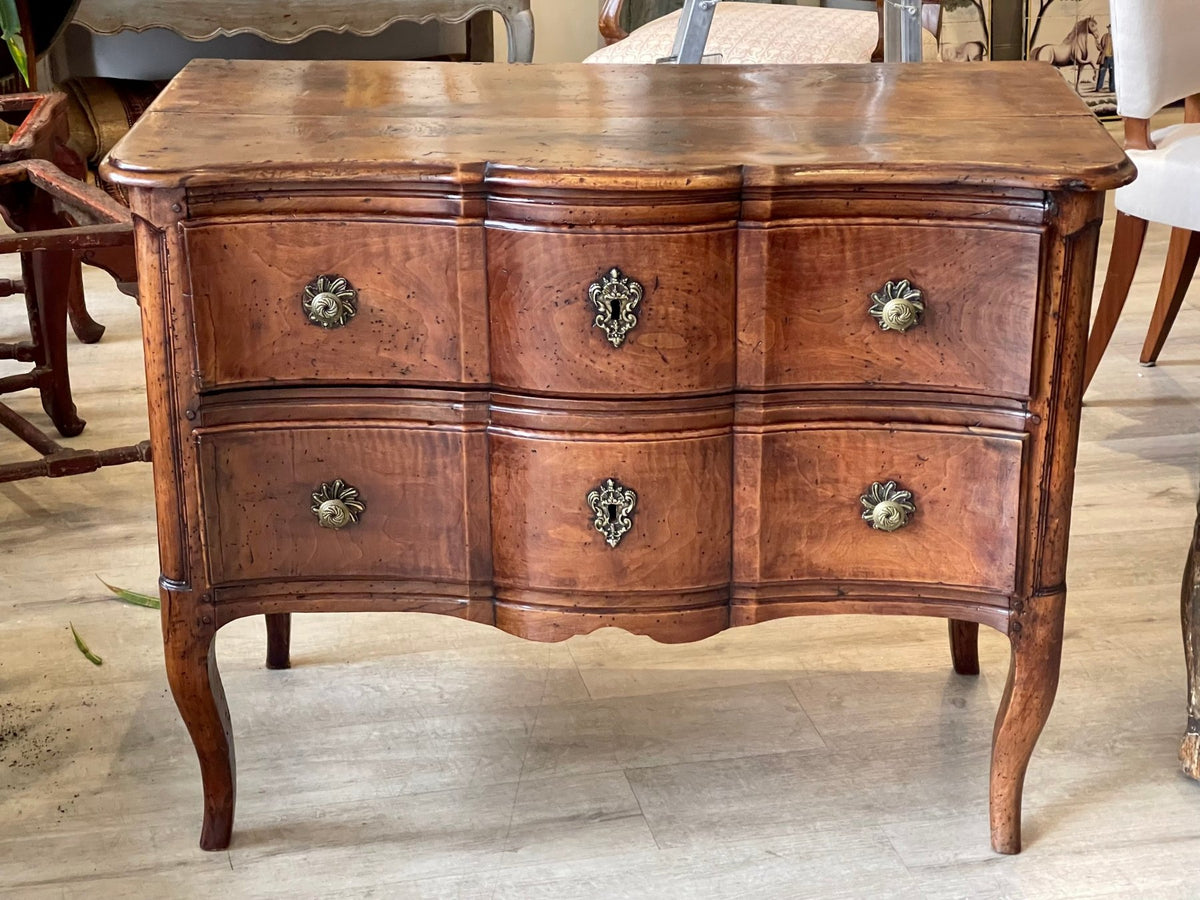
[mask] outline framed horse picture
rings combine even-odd
[[[1043,61],[1055,66],[1093,112],[1103,118],[1116,117],[1114,70],[1108,0],[1029,0],[1026,19],[1026,55],[1028,59]]]

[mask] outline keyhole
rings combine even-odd
[[[617,517],[617,508],[616,504],[608,504],[607,507],[609,521],[616,521]]]
[[[616,320],[620,318],[621,304],[619,298],[613,298],[610,302],[610,315],[612,319]]]

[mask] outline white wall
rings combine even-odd
[[[602,45],[598,24],[600,0],[532,0],[531,7],[535,23],[535,46],[534,61],[538,63],[563,62],[578,62]],[[502,18],[497,15],[495,25],[496,59],[507,60],[507,40]]]

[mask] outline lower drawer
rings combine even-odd
[[[495,583],[499,600],[565,607],[664,609],[727,602],[730,570],[732,440],[729,434],[626,440],[520,436],[492,433],[490,446]]]
[[[832,428],[737,434],[737,498],[739,512],[734,539],[734,582],[741,584],[824,581],[834,583],[865,581],[962,587],[1009,595],[1015,588],[1023,438],[931,430]],[[863,517],[873,513],[879,528]]]
[[[253,427],[202,434],[200,441],[202,512],[211,583],[215,585],[260,579],[365,577],[464,582],[485,573],[488,556],[486,437],[480,429],[412,427]]]

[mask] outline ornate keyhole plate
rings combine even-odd
[[[589,297],[596,311],[593,325],[604,331],[609,342],[615,347],[620,347],[628,334],[638,324],[637,309],[645,294],[641,284],[625,275],[615,266],[598,281],[589,286]]]
[[[870,295],[871,301],[870,315],[878,320],[881,330],[890,330],[904,332],[921,322],[925,308],[922,291],[914,286],[908,280],[888,281],[879,291]]]
[[[904,527],[908,524],[910,516],[916,511],[912,493],[899,487],[895,481],[884,483],[874,482],[860,500],[864,508],[862,518],[877,530],[892,532]]]
[[[608,478],[587,494],[587,503],[593,514],[593,526],[605,539],[609,546],[615,548],[632,528],[632,516],[638,499],[635,491],[625,486],[613,478]]]

